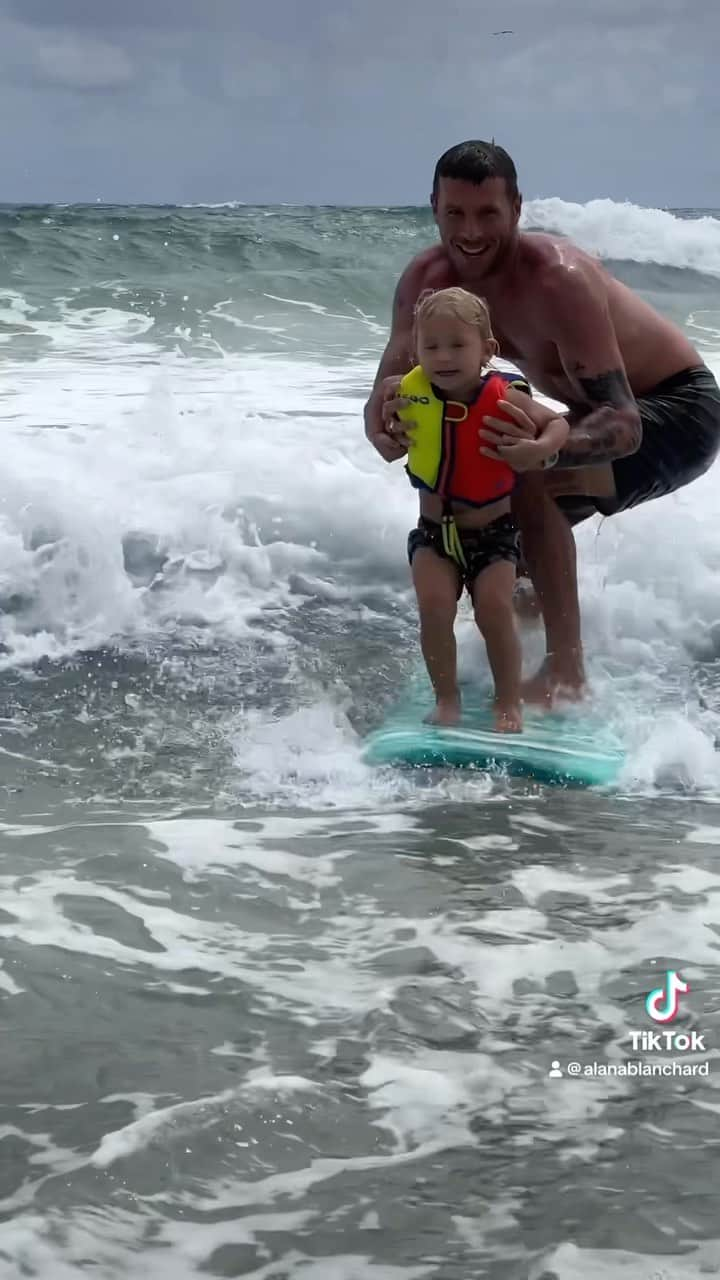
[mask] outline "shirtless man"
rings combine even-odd
[[[526,700],[550,703],[557,693],[580,697],[584,684],[573,524],[597,512],[610,515],[674,491],[708,470],[720,447],[720,389],[685,335],[567,239],[518,231],[521,201],[514,162],[502,148],[477,140],[451,147],[436,164],[431,203],[441,242],[413,258],[401,276],[395,293],[391,332],[365,412],[366,436],[386,461],[395,461],[407,452],[407,426],[394,415],[408,402],[395,399],[400,376],[412,366],[411,336],[414,306],[423,289],[460,285],[487,300],[501,355],[519,367],[533,386],[567,406],[571,430],[552,470],[525,475],[518,487],[515,511],[521,530],[524,556],[542,609],[546,633],[546,658],[538,674],[524,687]],[[481,443],[498,457],[514,438],[532,437],[555,413],[513,389],[504,403],[517,425],[486,418],[487,436]]]

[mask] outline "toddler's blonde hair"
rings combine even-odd
[[[414,310],[413,334],[415,341],[424,321],[436,316],[452,316],[463,322],[478,328],[483,339],[494,343],[489,310],[485,301],[474,294],[460,287],[449,287],[439,290],[427,289],[420,294]]]

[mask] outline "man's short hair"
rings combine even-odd
[[[491,178],[504,178],[509,199],[515,199],[519,194],[516,168],[510,155],[501,147],[492,142],[477,140],[469,140],[453,146],[442,155],[436,165],[433,182],[433,197],[437,196],[439,181],[443,177],[461,180],[479,185],[484,181]]]

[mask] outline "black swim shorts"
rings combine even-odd
[[[637,397],[643,429],[642,441],[637,453],[612,462],[617,498],[611,499],[577,496],[558,497],[557,501],[573,525],[593,514],[612,515],[676,491],[700,477],[709,469],[720,449],[720,388],[707,366],[699,366],[681,372],[665,380],[648,393]]]
[[[458,570],[458,597],[462,594],[463,586],[471,593],[473,584],[478,575],[495,562],[508,561],[516,565],[519,561],[518,528],[511,515],[503,515],[481,528],[459,529],[460,539],[467,566],[461,567],[445,549],[441,524],[421,516],[417,527],[410,531],[407,544],[408,558],[411,564],[415,552],[421,548],[431,549],[439,556],[454,563]]]

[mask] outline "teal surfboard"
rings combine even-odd
[[[611,784],[619,777],[625,757],[622,744],[599,718],[583,709],[574,707],[563,713],[546,713],[525,708],[523,733],[503,734],[494,731],[491,700],[488,690],[471,686],[463,688],[463,713],[461,723],[457,727],[443,728],[425,724],[422,719],[434,702],[429,685],[417,680],[389,714],[380,728],[367,737],[363,757],[370,765],[473,768],[483,770],[498,770],[552,784],[599,786]]]

